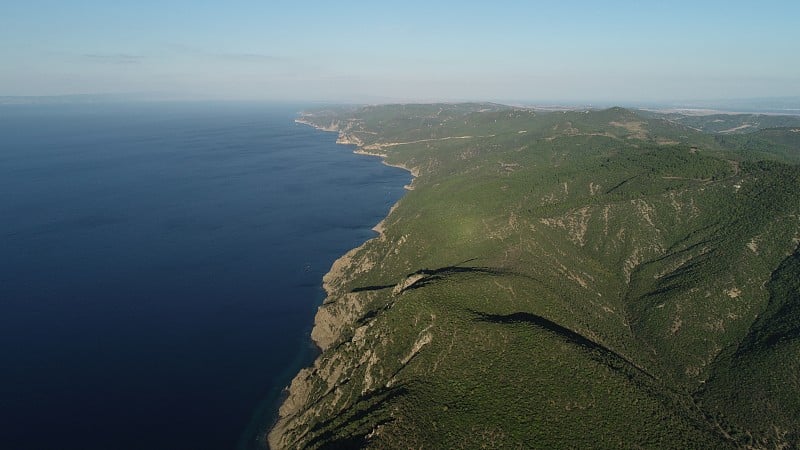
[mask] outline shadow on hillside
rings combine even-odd
[[[572,330],[543,317],[532,313],[520,312],[505,315],[484,313],[473,310],[467,310],[477,316],[474,321],[500,324],[512,324],[519,323],[531,325],[538,329],[545,331],[566,342],[588,350],[593,359],[604,364],[613,369],[619,371],[625,367],[629,368],[652,379],[653,376],[620,354]]]
[[[470,310],[470,312],[478,316],[475,321],[503,324],[520,323],[526,323],[549,332],[555,334],[560,338],[570,343],[582,346],[589,349],[612,353],[612,351],[601,345],[571,330],[543,317],[531,313],[519,312],[506,315],[490,314]]]
[[[418,289],[455,275],[468,274],[480,274],[493,276],[514,275],[520,275],[510,271],[488,267],[474,266],[463,266],[458,265],[454,266],[448,266],[435,269],[422,269],[408,275],[408,277],[419,275],[425,276],[404,290],[409,290]]]
[[[396,285],[394,284],[390,284],[386,285],[378,285],[359,287],[354,288],[349,292],[353,293],[373,291],[383,290],[384,289],[392,288]]]
[[[476,260],[478,258],[472,258],[454,265],[441,267],[434,269],[421,269],[406,275],[404,280],[414,276],[423,275],[420,279],[402,290],[409,290],[418,289],[452,276],[463,274],[481,274],[493,276],[515,276],[529,278],[530,276],[503,269],[480,266],[463,266],[465,264]],[[373,285],[353,288],[350,292],[354,293],[361,292],[375,291],[393,288],[398,284],[384,284],[382,285]]]
[[[305,444],[310,448],[320,445],[319,449],[340,449],[363,448],[368,442],[367,434],[371,432],[374,427],[388,423],[393,420],[387,414],[376,421],[372,420],[365,421],[370,426],[362,429],[352,429],[352,425],[359,423],[375,413],[381,414],[381,409],[385,409],[391,401],[408,393],[408,389],[402,385],[398,385],[391,387],[383,387],[368,393],[360,397],[353,406],[330,419],[318,423],[309,430],[309,434],[319,433]]]

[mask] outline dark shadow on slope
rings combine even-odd
[[[386,408],[391,401],[407,394],[408,390],[402,384],[388,388],[384,387],[361,396],[353,405],[332,418],[317,424],[308,431],[310,435],[317,434],[306,443],[306,447],[314,447],[320,444],[319,448],[336,449],[363,448],[368,442],[367,436],[375,426],[389,423],[393,420],[385,412],[385,416],[376,420],[370,418],[374,413],[381,414],[382,409]],[[363,427],[358,424],[365,419]]]
[[[356,326],[360,326],[365,324],[377,316],[380,311],[386,310],[390,308],[394,303],[390,303],[387,305],[377,309],[369,310],[356,321]]]
[[[588,350],[593,359],[604,364],[617,371],[624,372],[627,377],[632,380],[637,373],[643,375],[650,379],[655,379],[652,375],[623,356],[608,348],[587,338],[582,335],[543,317],[531,313],[519,312],[506,315],[490,314],[469,310],[473,314],[477,316],[476,321],[500,324],[510,324],[521,323],[531,325],[538,329],[545,331],[566,342]]]
[[[768,351],[776,349],[779,345],[786,344],[800,339],[800,245],[792,254],[785,258],[777,268],[772,272],[770,280],[767,286],[770,295],[767,307],[760,317],[751,327],[749,332],[736,351],[736,356],[741,357],[749,352]]]
[[[524,312],[519,312],[506,315],[488,314],[470,310],[474,314],[478,315],[477,321],[483,322],[504,324],[521,323],[525,323],[555,334],[560,338],[570,343],[582,346],[589,349],[612,353],[609,349],[588,339],[581,335],[569,329],[538,315]]]
[[[328,450],[345,450],[365,448],[369,442],[369,438],[365,435],[352,435],[352,436],[337,438],[331,440],[323,443],[317,448]],[[392,422],[395,420],[386,418],[378,421],[372,424],[375,428]]]
[[[506,275],[519,276],[530,278],[529,276],[507,270],[480,266],[463,266],[465,264],[476,260],[478,258],[470,258],[454,265],[433,269],[421,269],[406,275],[405,279],[418,275],[424,275],[419,280],[408,286],[403,291],[420,288],[453,275],[464,274],[482,274],[498,276]],[[387,284],[363,286],[353,288],[350,293],[377,291],[396,287],[396,284]]]
[[[396,285],[394,284],[390,284],[386,285],[378,285],[359,287],[354,288],[349,292],[354,293],[372,291],[376,291],[385,289],[392,288]]]
[[[416,275],[425,275],[420,280],[405,288],[404,290],[411,290],[421,288],[454,275],[467,274],[481,274],[493,276],[502,276],[506,275],[519,276],[525,276],[515,272],[487,267],[482,267],[470,266],[466,267],[458,266],[447,266],[436,269],[422,269],[408,275],[408,277]]]
[[[637,174],[626,179],[616,185],[605,191],[605,194],[609,194],[620,188],[624,185],[626,184],[630,181],[640,176],[640,174]]]
[[[415,272],[408,274],[406,278],[418,275],[423,275],[423,278],[409,286],[403,290],[417,289],[454,275],[465,274],[481,274],[493,276],[512,276],[528,278],[533,278],[527,275],[503,269],[483,266],[465,266],[463,265],[477,260],[479,258],[470,258],[454,265],[441,267],[436,269],[421,269]]]

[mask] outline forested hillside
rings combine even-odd
[[[309,111],[299,121],[340,134],[340,141],[362,152],[384,156],[387,163],[408,168],[416,175],[410,190],[381,225],[381,235],[341,258],[324,279],[328,297],[318,312],[312,336],[323,351],[314,365],[296,376],[269,441],[275,448],[363,446],[378,448],[551,448],[555,447],[658,448],[800,447],[800,166],[800,134],[795,127],[767,128],[750,134],[708,133],[666,115],[640,113],[619,108],[597,111],[542,112],[491,104],[377,106]]]

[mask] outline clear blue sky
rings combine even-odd
[[[150,92],[202,98],[344,101],[437,100],[640,101],[800,96],[800,1],[612,1],[410,1],[396,2],[316,1],[96,0],[0,0],[0,95],[37,95]]]

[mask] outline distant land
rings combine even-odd
[[[120,103],[154,102],[176,101],[183,102],[197,100],[184,95],[154,92],[135,92],[131,93],[98,93],[55,95],[33,96],[0,96],[0,105],[51,105],[74,104],[97,104]]]
[[[648,102],[594,102],[515,100],[497,100],[495,104],[505,104],[545,111],[550,110],[598,110],[621,105],[633,109],[640,109],[696,115],[702,115],[720,113],[747,113],[793,115],[800,115],[800,97],[770,97],[764,98],[730,99],[724,100],[699,100]],[[163,92],[135,92],[131,93],[97,93],[33,96],[0,96],[0,104],[47,104],[124,102],[190,100],[187,96]],[[402,100],[376,97],[371,103],[380,104],[417,104],[419,100]],[[343,104],[322,100],[308,100],[305,104]],[[455,104],[463,101],[458,100],[445,102],[449,104]],[[422,103],[438,103],[433,100]],[[354,105],[363,104],[355,101]],[[203,100],[195,98],[198,102]]]
[[[0,105],[20,105],[33,104],[37,105],[60,104],[68,104],[72,103],[77,104],[98,103],[121,102],[140,101],[153,97],[137,94],[77,94],[73,95],[35,96],[0,96]]]
[[[453,103],[327,107],[303,112],[298,121],[339,135],[339,142],[411,171],[415,177],[409,190],[379,226],[380,235],[341,257],[323,279],[328,296],[317,312],[312,337],[322,351],[314,363],[294,377],[268,441],[272,448],[794,448],[800,447],[800,223],[800,117],[775,111],[794,111],[794,102],[764,106],[755,101],[747,103],[621,107],[525,107],[488,103]],[[719,114],[726,108],[748,114]]]

